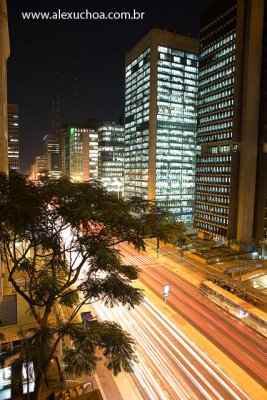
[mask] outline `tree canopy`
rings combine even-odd
[[[54,182],[47,179],[37,183],[26,180],[22,175],[11,173],[9,177],[0,174],[0,238],[2,250],[9,276],[9,280],[18,294],[27,302],[30,312],[37,324],[37,328],[24,332],[25,337],[22,358],[15,358],[20,368],[22,359],[33,362],[37,381],[43,377],[60,341],[65,340],[64,358],[68,371],[79,374],[92,372],[95,368],[97,360],[96,349],[101,348],[107,360],[107,367],[116,374],[123,370],[131,372],[135,358],[134,342],[128,333],[124,332],[118,324],[105,321],[97,321],[88,329],[76,320],[82,306],[100,300],[110,307],[121,304],[130,308],[142,303],[143,293],[132,286],[131,280],[138,278],[139,268],[123,264],[116,244],[125,241],[132,244],[138,249],[145,249],[145,238],[156,237],[164,241],[174,241],[175,237],[181,236],[185,230],[183,224],[175,222],[167,213],[159,209],[152,203],[136,198],[125,201],[105,191],[97,182],[83,183],[73,183],[64,178]],[[21,277],[27,284],[21,287]],[[37,350],[42,348],[42,354]]]

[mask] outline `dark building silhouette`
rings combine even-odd
[[[7,95],[7,60],[9,56],[10,52],[9,33],[8,26],[7,9],[6,0],[0,0],[0,172],[8,173],[8,126]]]

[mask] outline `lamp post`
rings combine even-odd
[[[160,241],[158,237],[156,239],[156,247],[157,257],[159,257],[160,245]]]

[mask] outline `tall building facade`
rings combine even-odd
[[[0,0],[0,172],[8,173],[8,122],[7,99],[7,60],[9,56],[10,52],[9,34],[8,27],[7,9],[6,0]]]
[[[115,122],[104,122],[98,129],[99,138],[98,139],[98,176],[103,185],[108,191],[116,193],[120,198],[124,193],[124,135],[125,133],[123,125],[115,124]]]
[[[31,165],[31,169],[29,177],[29,179],[35,181],[39,180],[40,176],[45,173],[46,167],[46,163],[45,156],[37,156],[36,155],[34,164]]]
[[[266,76],[262,72],[266,66],[262,70],[262,41],[264,26],[264,0],[217,0],[201,15],[199,86],[198,124],[197,142],[201,147],[201,155],[197,156],[195,226],[202,236],[248,241],[255,237],[258,223],[255,217],[255,208],[256,204],[262,211],[265,206],[265,201],[257,205],[257,179],[260,188],[260,174],[267,175],[262,171],[257,173],[259,158],[266,159],[263,143],[259,144],[259,138],[266,140],[266,132],[259,135],[259,126],[264,130],[264,122],[259,123],[261,103],[260,98],[262,79],[262,91],[266,84]]]
[[[89,129],[88,127],[79,125],[63,125],[62,130],[61,144],[62,158],[62,173],[71,180],[79,182],[88,181],[91,179],[98,179],[98,135],[97,131]]]
[[[267,115],[266,111],[267,107],[267,2],[265,1],[263,33],[262,51],[261,74],[260,97],[259,120],[259,125],[258,132],[259,130],[258,145],[258,156],[256,184],[255,211],[254,218],[254,237],[257,239],[267,239],[267,162]]]
[[[18,105],[14,104],[8,104],[8,157],[9,171],[14,170],[19,171],[20,169],[19,146],[19,114]]]
[[[197,91],[198,65],[198,41],[190,37],[176,34],[165,30],[153,29],[145,36],[127,53],[126,58],[125,129],[125,196],[139,195],[156,202],[173,213],[179,219],[191,224],[194,205],[196,153]]]
[[[45,168],[48,172],[51,178],[55,179],[59,178],[62,172],[61,171],[60,158],[61,160],[60,153],[60,136],[56,134],[48,134],[43,137],[44,146],[45,164]]]

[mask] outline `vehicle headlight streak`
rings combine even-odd
[[[200,392],[205,399],[210,400],[216,399],[221,400],[225,399],[208,380],[173,343],[172,339],[178,341],[181,346],[207,371],[230,396],[237,400],[245,399],[249,400],[251,398],[241,389],[204,353],[173,323],[149,301],[145,300],[143,307],[137,307],[130,312],[120,306],[109,310],[99,303],[95,304],[96,311],[102,319],[115,320],[119,322],[127,331],[129,331],[138,344],[137,352],[139,363],[134,366],[136,377],[151,400],[160,399],[165,400],[170,399],[198,399],[197,395],[181,375],[181,373],[187,376],[196,389]],[[174,363],[168,363],[168,358],[172,359]]]
[[[134,366],[135,374],[148,396],[148,400],[152,400],[161,399],[159,400],[181,399],[185,400],[192,399],[198,400],[192,391],[180,377],[178,371],[171,368],[160,352],[160,348],[158,349],[153,345],[149,336],[151,332],[150,331],[144,331],[133,323],[133,317],[126,310],[118,307],[111,310],[112,315],[104,306],[98,306],[97,310],[103,319],[115,319],[126,329],[131,332],[131,334],[138,343],[137,355],[140,362]],[[171,389],[172,397],[168,396],[160,385],[158,380],[161,380],[161,385],[165,386],[163,381],[167,382]],[[155,364],[157,368],[152,365]]]
[[[215,377],[236,399],[239,399],[236,394],[226,383],[218,374],[218,373],[224,377],[224,379],[229,381],[235,388],[241,392],[244,397],[250,400],[250,397],[232,380],[200,349],[195,343],[191,340],[175,325],[168,319],[150,302],[146,301],[143,305],[148,308],[151,313],[160,320],[160,321],[169,331],[198,361],[201,364]],[[213,369],[217,371],[216,374]],[[201,357],[197,354],[200,353]],[[211,364],[212,368],[208,365]],[[173,344],[171,343],[171,344],[173,348]]]
[[[190,391],[185,382],[181,380],[179,376],[176,379],[177,371],[172,366],[168,364],[164,356],[158,348],[154,345],[152,343],[142,332],[137,333],[139,334],[134,333],[134,336],[142,348],[142,353],[143,357],[147,359],[145,368],[148,369],[149,362],[149,358],[152,358],[154,363],[159,367],[160,367],[161,375],[165,379],[176,394],[178,393],[185,400],[185,396],[189,399],[191,398],[187,391]],[[152,375],[152,381],[151,379],[152,386],[155,381],[155,376]],[[166,398],[161,396],[160,399]],[[163,396],[166,396],[165,392]]]
[[[139,362],[138,364],[134,363],[134,367],[135,375],[141,385],[149,397],[147,399],[155,399],[169,400],[169,396],[164,392],[160,385],[155,378],[148,366],[147,360],[143,360],[143,354],[137,350],[137,354]],[[95,303],[94,308],[101,319],[106,320],[115,320],[121,324],[127,331],[130,331],[134,339],[138,342],[140,338],[137,338],[136,329],[133,328],[133,324],[132,319],[129,315],[121,315],[121,308],[118,307],[111,310],[107,309],[104,305],[100,305],[99,303]]]
[[[193,376],[185,366],[186,364],[190,366],[199,378],[209,387],[209,383],[203,376],[194,366],[193,364],[189,362],[186,358],[173,344],[165,334],[164,336],[162,332],[152,321],[151,323],[155,331],[150,331],[150,332],[154,338],[157,338],[158,342],[165,350],[174,360],[177,365],[191,380],[200,391],[204,394],[205,398],[209,400],[214,400],[209,394],[200,384]],[[183,360],[185,364],[181,363],[174,355],[171,350],[172,349],[177,352]],[[217,397],[220,400],[224,400],[223,398],[214,388],[210,387],[212,391]],[[166,341],[171,348],[170,350],[163,342],[160,338],[160,336],[164,337]],[[143,324],[148,330],[151,329],[147,323],[143,320]],[[140,309],[142,315],[143,313],[143,318],[148,318]],[[163,355],[161,360],[165,361]],[[175,371],[172,367],[173,373],[175,373]],[[156,351],[160,354],[158,350]],[[170,366],[167,367],[170,369]],[[171,386],[173,387],[173,383]]]

